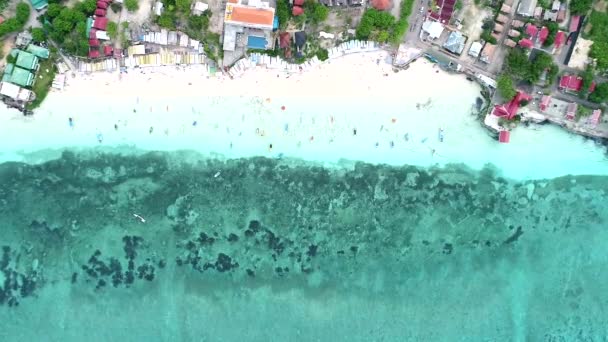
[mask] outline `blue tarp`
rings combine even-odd
[[[248,36],[248,48],[253,49],[266,49],[267,42],[265,38],[263,37],[252,36]]]
[[[274,17],[273,26],[273,30],[274,30],[278,29],[279,25],[279,20],[278,16],[276,16]]]

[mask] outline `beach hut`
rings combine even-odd
[[[555,49],[559,49],[564,43],[566,39],[566,37],[565,32],[561,31],[558,31],[555,37],[554,43],[555,47]]]
[[[576,116],[577,109],[578,107],[576,103],[569,103],[566,110],[566,119],[570,120],[574,120]]]
[[[497,22],[500,23],[504,24],[508,22],[509,18],[503,14],[499,14],[496,19]]]
[[[92,59],[99,58],[100,54],[99,50],[95,50],[97,49],[93,50],[90,50],[88,56],[88,57]]]
[[[104,9],[96,9],[94,15],[95,13],[95,16],[101,17],[105,17],[106,13],[106,10]]]
[[[541,99],[541,103],[539,105],[540,110],[543,112],[548,108],[551,102],[551,96],[547,95],[543,95]]]
[[[511,29],[508,33],[509,37],[518,37],[522,34],[519,31]]]
[[[511,7],[508,5],[503,3],[503,5],[501,7],[500,12],[501,12],[508,15],[511,11]]]
[[[303,47],[306,42],[307,38],[306,33],[303,31],[297,31],[299,32],[295,32],[294,37],[296,46],[298,49],[299,50]]]
[[[502,143],[509,143],[510,139],[510,132],[506,130],[504,130],[499,132],[499,142]]]
[[[504,29],[504,26],[500,24],[495,24],[494,28],[493,30],[498,33],[502,33]]]
[[[593,125],[598,125],[600,120],[601,114],[601,110],[599,109],[595,109],[597,110],[594,110],[588,120],[588,124]]]
[[[298,6],[303,6],[304,4],[304,0],[294,0],[293,3],[293,5]]]
[[[532,39],[534,39],[538,31],[538,27],[532,24],[528,24],[525,29],[527,35]]]
[[[485,63],[489,63],[492,61],[496,47],[496,45],[488,43],[486,43],[480,55],[480,60]]]
[[[97,4],[97,8],[100,9],[104,9],[104,10],[108,8],[108,4],[106,2],[102,1],[98,1]]]
[[[513,48],[516,47],[517,43],[514,41],[510,39],[506,39],[503,43],[505,46]]]
[[[105,45],[104,48],[104,55],[107,56],[112,56],[113,54],[113,47],[109,45]]]
[[[99,40],[97,39],[89,39],[89,46],[92,47],[98,47],[100,44]]]

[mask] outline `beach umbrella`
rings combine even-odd
[[[373,0],[371,1],[373,8],[374,8],[378,10],[385,10],[391,7],[392,5],[391,0]]]

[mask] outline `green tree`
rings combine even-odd
[[[85,0],[81,2],[78,2],[73,8],[87,15],[91,15],[95,12],[96,6],[96,0]]]
[[[590,51],[589,56],[596,59],[596,64],[597,68],[603,71],[608,71],[608,41],[595,41],[591,47]]]
[[[511,77],[505,74],[501,74],[497,80],[497,89],[501,97],[506,100],[510,100],[511,99],[516,95],[516,91],[513,84]]]
[[[138,0],[124,0],[124,5],[127,9],[129,12],[133,12],[137,11],[139,7],[138,2]]]
[[[319,48],[316,53],[317,58],[321,61],[324,61],[328,59],[329,57],[328,50],[323,48]]]
[[[169,11],[164,11],[158,18],[158,22],[159,26],[166,28],[172,29],[175,27],[174,18]]]
[[[519,79],[527,79],[530,68],[530,64],[528,60],[528,56],[520,49],[511,50],[506,59],[506,63],[507,69],[512,75]]]
[[[571,0],[569,4],[569,8],[571,12],[572,13],[576,15],[583,15],[585,14],[591,9],[593,0]]]
[[[198,31],[205,31],[208,29],[209,23],[209,16],[207,15],[202,15],[198,16],[196,15],[192,15],[188,17],[188,27],[193,30]]]
[[[307,0],[304,5],[305,9],[305,13],[307,13],[307,17],[311,20],[313,24],[319,24],[327,19],[329,13],[329,9],[325,6],[314,0]]]
[[[58,16],[64,7],[56,3],[50,3],[47,8],[46,15],[50,18],[52,19]]]
[[[191,13],[190,12],[191,0],[175,0],[176,8],[179,11],[187,15]]]
[[[30,14],[30,6],[23,2],[20,2],[16,7],[16,13],[15,17],[20,24],[23,25],[29,20]]]
[[[46,40],[46,35],[43,29],[41,28],[32,28],[31,32],[33,41],[38,43],[43,42]]]
[[[107,29],[106,30],[108,34],[109,37],[114,40],[115,39],[116,39],[118,32],[118,27],[117,23],[110,21],[109,21],[107,25]]]
[[[608,82],[604,82],[597,85],[594,91],[590,94],[589,95],[588,99],[593,102],[598,103],[604,103],[608,102]]]

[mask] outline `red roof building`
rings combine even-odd
[[[89,35],[89,39],[96,39],[96,34],[97,30],[93,28],[91,28]]]
[[[104,9],[98,9],[100,8],[96,9],[94,15],[95,13],[95,16],[101,17],[105,17],[106,13],[106,10]]]
[[[519,44],[521,47],[529,49],[533,47],[534,44],[533,43],[530,39],[521,39],[519,42]]]
[[[297,6],[293,6],[292,13],[293,16],[298,16],[304,13],[304,11],[302,7]]]
[[[453,13],[456,2],[456,0],[437,0],[433,3],[435,3],[438,9],[431,12],[430,16],[431,18],[444,24],[448,24],[450,20]]]
[[[541,98],[540,106],[539,104],[539,106],[540,110],[544,112],[549,106],[551,102],[551,96],[545,95]]]
[[[298,6],[303,6],[304,4],[304,0],[294,0],[293,3],[293,5]]]
[[[561,77],[559,84],[559,88],[567,92],[571,92],[576,93],[581,92],[583,83],[583,78],[579,76],[573,75],[565,75]],[[589,88],[589,92],[592,93],[595,89],[596,83],[592,82]]]
[[[558,31],[556,35],[554,43],[555,47],[555,49],[559,49],[564,43],[566,39],[566,35],[565,32],[561,31]]]
[[[95,50],[97,49],[93,50],[90,50],[88,56],[89,58],[94,59],[99,57],[100,55],[99,50]]]
[[[93,27],[94,28],[96,29],[105,31],[107,26],[108,20],[108,18],[102,17],[97,17],[94,22]]]
[[[286,48],[290,46],[291,41],[291,37],[290,33],[286,32],[282,32],[279,36],[279,47],[282,48]]]
[[[497,116],[505,118],[509,120],[516,116],[522,101],[527,101],[527,102],[531,100],[531,96],[525,93],[518,91],[515,97],[509,102],[505,104],[501,105],[495,105],[494,109],[492,113]]]
[[[574,120],[576,116],[577,108],[577,104],[575,103],[569,103],[566,110],[566,119],[570,120]]]
[[[572,32],[577,32],[580,21],[580,16],[576,15],[577,16],[572,16],[570,21],[569,30],[570,34]]]
[[[509,143],[510,139],[510,132],[505,130],[499,132],[499,142],[502,143]]]
[[[548,28],[545,26],[543,26],[540,31],[538,37],[539,42],[542,44],[544,43],[548,36],[549,32]]]
[[[105,45],[104,48],[104,55],[107,56],[112,56],[113,54],[113,50],[112,46],[108,45]]]
[[[599,109],[595,109],[597,110],[594,110],[588,120],[588,124],[595,125],[599,124],[600,119],[601,115],[601,110]]]
[[[529,24],[527,24],[525,28],[526,33],[532,40],[535,37],[538,31],[538,29],[535,25]]]
[[[89,39],[89,46],[92,47],[98,47],[100,44],[99,40],[95,39]]]
[[[103,1],[97,1],[97,8],[102,9],[107,9],[108,7],[108,3],[107,3]]]

